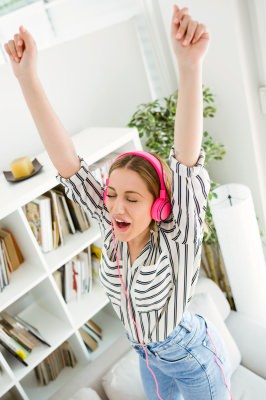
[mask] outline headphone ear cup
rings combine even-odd
[[[165,220],[170,215],[171,211],[171,205],[169,201],[167,199],[157,198],[154,202],[152,206],[151,212],[151,216],[155,221],[159,222]]]

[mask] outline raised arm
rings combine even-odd
[[[14,39],[5,44],[5,50],[9,56],[14,74],[17,78],[26,102],[30,111],[43,143],[53,164],[62,177],[66,178],[71,176],[79,170],[80,166],[80,161],[77,155],[72,141],[68,134],[52,107],[41,84],[37,74],[37,46],[31,34],[21,26],[18,33],[14,35]]]
[[[202,74],[202,67],[203,59],[207,51],[209,40],[209,35],[205,26],[192,19],[188,12],[188,8],[179,9],[178,6],[174,6],[171,27],[171,34],[172,46],[177,62],[179,73],[179,81],[178,96],[175,120],[174,146],[176,159],[183,164],[190,167],[195,165],[199,157],[202,140],[203,124]]]

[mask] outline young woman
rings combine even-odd
[[[205,154],[201,147],[203,126],[202,83],[202,65],[209,43],[209,34],[205,26],[192,19],[187,8],[180,9],[175,5],[171,23],[171,40],[179,71],[179,93],[176,112],[174,144],[170,153],[170,169],[161,159],[144,152],[124,153],[116,159],[110,169],[105,189],[94,179],[85,161],[77,155],[71,140],[52,108],[37,76],[37,54],[36,45],[31,35],[22,27],[5,46],[13,69],[47,152],[58,172],[57,179],[65,186],[66,194],[98,220],[101,229],[103,244],[100,277],[105,290],[118,316],[124,325],[128,339],[138,354],[142,380],[147,399],[182,400],[230,399],[229,383],[231,370],[225,347],[214,325],[200,315],[189,312],[187,307],[193,295],[199,272],[203,229],[207,197],[210,187],[210,180],[204,165]]]

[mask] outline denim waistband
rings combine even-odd
[[[143,343],[144,347],[145,346],[149,345],[151,347],[166,343],[171,340],[174,336],[178,335],[182,330],[184,327],[186,331],[190,333],[192,330],[193,320],[193,316],[191,312],[187,311],[185,311],[182,316],[182,317],[180,321],[173,330],[167,337],[165,340],[155,342]],[[142,347],[140,343],[129,336],[128,332],[126,332],[126,335],[129,341],[130,341],[134,348]]]

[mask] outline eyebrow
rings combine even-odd
[[[141,194],[135,191],[127,191],[124,193],[129,193],[141,195],[139,196],[143,197]],[[110,186],[108,186],[108,188],[115,191],[115,188],[114,188]]]

